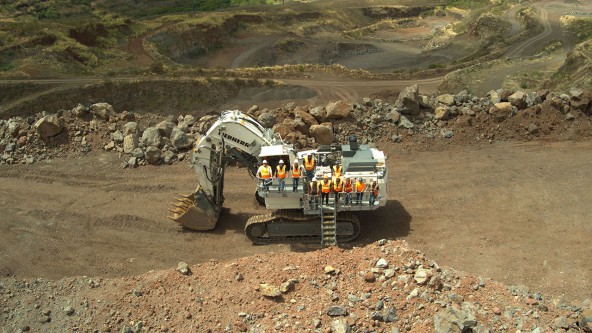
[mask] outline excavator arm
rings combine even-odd
[[[269,129],[265,129],[251,117],[237,110],[223,112],[219,118],[196,144],[193,150],[192,161],[193,167],[197,177],[198,185],[193,193],[180,196],[172,209],[169,218],[186,228],[201,231],[214,229],[218,220],[223,203],[224,172],[227,165],[232,162],[238,162],[245,166],[251,175],[255,177],[259,163],[259,156],[262,146],[283,144],[280,137]]]

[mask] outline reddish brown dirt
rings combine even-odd
[[[511,284],[522,284],[570,299],[584,299],[591,296],[589,288],[592,269],[586,262],[592,251],[586,244],[592,235],[592,228],[589,223],[592,179],[590,143],[500,143],[479,145],[472,147],[444,146],[436,151],[420,152],[407,146],[391,144],[383,148],[389,155],[389,202],[385,208],[362,218],[364,222],[361,237],[353,245],[362,246],[383,238],[403,238],[441,264],[499,280]],[[313,250],[318,247],[292,245],[252,246],[241,231],[248,217],[265,211],[254,203],[252,181],[243,170],[230,168],[227,174],[225,211],[215,231],[206,233],[184,232],[166,218],[167,209],[175,193],[192,191],[195,177],[185,163],[168,166],[121,170],[118,159],[111,153],[97,153],[76,159],[60,159],[28,165],[0,167],[3,190],[0,194],[0,207],[4,217],[0,227],[0,270],[3,276],[57,278],[77,275],[100,276],[127,276],[170,267],[182,259],[192,264],[213,259],[230,259],[258,253]]]

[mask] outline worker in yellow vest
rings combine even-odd
[[[342,166],[341,166],[339,161],[336,161],[334,166],[333,164],[333,179],[335,179],[341,177],[342,173]]]
[[[307,180],[311,180],[314,176],[315,169],[316,165],[316,159],[309,153],[308,155],[304,157],[304,168],[305,166]]]
[[[317,181],[316,177],[313,177],[308,187],[309,189],[308,195],[309,193],[309,203],[312,207],[312,209],[316,209],[318,208],[319,198],[319,192],[320,192],[319,188],[319,184]],[[313,204],[314,201],[314,206]]]
[[[356,204],[361,205],[361,204],[363,200],[363,194],[366,186],[365,186],[363,178],[359,178],[355,185],[356,197]]]
[[[256,175],[258,179],[262,182],[263,186],[263,188],[267,193],[269,190],[269,185],[271,184],[273,177],[273,173],[272,168],[268,165],[266,160],[265,159],[262,162],[262,164],[259,168]]]
[[[278,192],[284,192],[285,190],[285,179],[287,175],[286,166],[283,160],[279,160],[279,164],[276,168],[276,177],[278,180]]]
[[[370,206],[373,206],[378,197],[379,191],[379,186],[377,183],[377,179],[375,178],[373,178],[373,180],[371,184],[370,185],[370,189],[369,202]]]
[[[300,179],[302,176],[304,172],[302,166],[299,165],[298,160],[296,160],[291,170],[293,182],[293,192],[296,192],[297,189],[299,184]]]
[[[347,177],[345,181],[344,187],[345,199],[345,204],[346,206],[351,204],[352,203],[352,199],[353,185],[350,177]]]
[[[335,194],[334,198],[335,202],[334,200],[336,207],[339,203],[339,201],[340,195],[343,190],[343,181],[341,177],[337,177],[333,182],[333,190]]]
[[[321,203],[322,205],[324,201],[326,206],[327,204],[328,206],[329,199],[329,195],[331,191],[332,183],[330,179],[328,174],[325,174],[323,180],[320,185],[321,189]]]

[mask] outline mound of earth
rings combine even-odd
[[[311,332],[495,332],[507,331],[542,332],[577,332],[592,329],[592,309],[589,301],[577,306],[556,303],[544,294],[530,291],[524,286],[506,286],[492,280],[441,267],[418,251],[409,248],[405,242],[382,240],[365,247],[348,250],[333,248],[304,253],[290,253],[258,255],[227,262],[212,261],[189,267],[181,261],[176,270],[152,271],[139,276],[111,279],[76,277],[54,281],[41,279],[0,279],[0,303],[3,309],[0,325],[9,331],[145,332],[268,332],[272,331]]]

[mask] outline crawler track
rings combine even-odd
[[[293,210],[280,210],[266,214],[258,215],[248,218],[245,228],[245,233],[250,240],[255,244],[289,243],[293,242],[304,243],[321,243],[321,235],[319,230],[318,235],[275,235],[271,236],[267,233],[269,225],[281,223],[290,224],[308,224],[313,231],[317,225],[320,231],[321,220],[319,216],[315,215],[304,215],[301,211]],[[351,241],[358,237],[360,230],[359,221],[357,215],[347,212],[345,213],[339,213],[337,223],[339,231],[340,226],[349,227],[350,225],[354,233],[345,235],[338,232],[337,239],[338,243]]]

